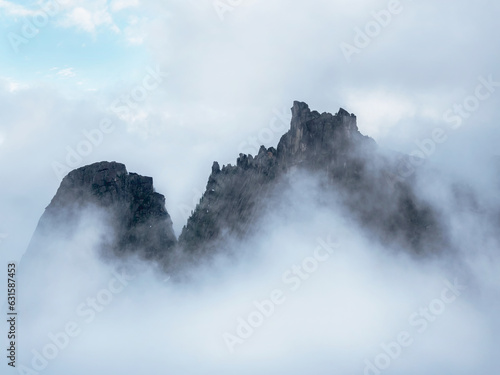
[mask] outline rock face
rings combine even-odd
[[[311,170],[326,170],[345,177],[345,174],[351,172],[349,168],[344,168],[343,162],[348,162],[355,158],[356,154],[365,150],[374,151],[375,143],[371,138],[363,136],[358,130],[355,116],[341,108],[336,115],[326,113],[320,114],[316,111],[311,112],[307,104],[295,101],[292,110],[291,129],[281,138],[277,149],[279,164],[286,169],[292,166],[299,166]]]
[[[111,245],[108,250],[119,256],[132,252],[137,253],[142,257],[160,259],[175,246],[177,241],[173,231],[171,219],[165,208],[165,200],[164,196],[154,191],[152,177],[144,177],[134,173],[128,173],[124,165],[116,162],[100,162],[74,170],[64,178],[56,194],[40,219],[35,235],[30,248],[36,245],[36,238],[55,230],[60,233],[70,234],[76,229],[80,215],[84,209],[93,207],[99,209],[103,209],[108,215],[112,239],[108,238],[106,242]]]
[[[430,208],[416,199],[411,190],[410,181],[398,181],[396,165],[379,154],[374,140],[361,134],[356,126],[356,117],[341,108],[336,115],[311,111],[305,102],[293,102],[291,128],[281,139],[276,149],[261,147],[257,156],[240,154],[236,166],[224,166],[220,169],[219,164],[214,162],[205,193],[183,230],[179,238],[179,245],[186,253],[194,253],[197,258],[200,252],[211,252],[218,246],[217,241],[229,234],[241,238],[252,229],[252,222],[258,218],[266,203],[267,196],[272,192],[281,178],[294,169],[301,169],[315,173],[326,180],[325,193],[340,194],[347,209],[386,243],[397,241],[405,242],[416,251],[433,250],[430,244],[440,242],[439,229]]]
[[[274,148],[267,149],[262,146],[257,156],[240,154],[236,166],[224,166],[220,169],[219,164],[214,162],[205,192],[200,202],[187,222],[179,238],[179,244],[184,253],[197,257],[200,252],[207,253],[213,252],[215,248],[219,246],[218,242],[228,235],[243,238],[251,228],[251,224],[257,218],[279,172],[279,166],[277,162],[277,154]]]

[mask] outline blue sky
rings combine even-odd
[[[22,83],[31,82],[46,82],[65,85],[80,85],[83,90],[98,89],[129,76],[136,66],[147,64],[148,52],[144,47],[140,37],[132,35],[131,30],[141,17],[145,17],[137,7],[137,2],[113,2],[95,10],[85,8],[85,3],[80,7],[59,4],[54,0],[41,3],[34,2],[27,6],[24,2],[0,2],[0,15],[3,28],[3,35],[0,46],[0,69],[2,76]],[[57,4],[59,10],[51,15],[45,11],[42,4]],[[34,25],[37,31],[35,36],[26,33],[25,25]],[[126,8],[111,11],[121,3]],[[42,23],[37,25],[34,20],[38,16]],[[25,41],[17,43],[17,35]],[[45,15],[47,22],[43,17],[40,13]]]
[[[409,153],[438,126],[448,126],[442,116],[474,92],[481,76],[500,80],[498,45],[500,41],[496,16],[500,11],[500,3],[484,0],[477,6],[464,1],[401,0],[387,17],[390,2],[386,0],[316,0],[309,2],[294,0],[244,0],[230,4],[225,0],[61,0],[60,8],[16,54],[9,42],[9,33],[23,34],[23,24],[40,14],[41,6],[55,0],[27,2],[0,0],[0,113],[4,114],[0,126],[0,161],[16,160],[16,164],[0,162],[0,175],[19,181],[20,187],[6,186],[0,202],[7,212],[23,212],[13,217],[0,215],[0,233],[10,233],[11,251],[18,256],[22,253],[39,217],[59,186],[60,176],[53,171],[53,163],[64,163],[69,148],[76,148],[86,131],[96,128],[102,119],[111,119],[117,128],[91,153],[82,157],[76,167],[104,160],[124,162],[131,171],[154,177],[157,190],[165,194],[176,232],[180,231],[185,220],[185,213],[200,197],[213,161],[223,164],[234,163],[239,152],[244,152],[246,141],[255,138],[267,146],[276,146],[282,133],[277,132],[265,139],[260,137],[279,113],[288,114],[294,100],[304,101],[317,111],[334,113],[341,107],[356,114],[360,131],[372,137],[384,148]],[[497,152],[500,90],[496,90],[436,151],[428,162],[445,163],[458,170],[460,165],[480,163]],[[129,111],[118,114],[109,109],[117,100],[122,103],[141,87],[152,69],[169,75],[137,105]],[[356,48],[356,53],[347,58],[342,46],[348,44]],[[22,221],[28,223],[23,232],[15,235]],[[16,203],[32,196],[22,210]],[[359,36],[359,30],[372,36]]]

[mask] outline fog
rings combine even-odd
[[[417,156],[403,171],[419,198],[432,204],[450,240],[438,255],[415,256],[403,246],[383,246],[341,206],[340,198],[324,195],[315,176],[296,177],[292,188],[271,201],[247,240],[225,239],[231,255],[221,255],[205,267],[193,269],[188,282],[178,282],[139,259],[118,262],[101,256],[102,238],[113,238],[104,213],[88,208],[75,235],[65,238],[59,227],[47,234],[46,251],[36,249],[20,263],[18,364],[25,366],[24,374],[100,374],[158,372],[180,374],[272,373],[303,374],[367,373],[408,374],[495,374],[495,350],[498,346],[499,279],[498,272],[498,173],[489,164],[493,155],[498,155],[499,83],[498,1],[401,1],[402,12],[394,11],[389,22],[356,53],[346,57],[343,42],[356,47],[357,30],[365,30],[389,5],[390,1],[347,0],[313,0],[235,1],[221,19],[212,0],[84,0],[58,1],[62,8],[15,50],[9,42],[9,33],[22,34],[22,27],[46,2],[0,2],[2,33],[0,40],[0,251],[2,264],[21,261],[39,219],[68,170],[104,160],[124,163],[129,171],[153,177],[156,190],[164,194],[177,236],[203,193],[213,160],[234,165],[238,152],[255,153],[259,144],[275,147],[288,126],[292,100],[306,101],[312,110],[335,113],[339,107],[356,114],[361,133],[373,137],[387,155],[396,152]],[[247,339],[240,339],[241,321],[257,310],[254,302],[272,299],[282,302]],[[158,86],[140,101],[124,102],[151,74],[157,70]],[[294,264],[314,268],[314,256],[325,260],[298,285]],[[112,125],[95,139],[90,150],[79,148],[88,136],[109,119]],[[422,319],[421,307],[441,314]],[[31,361],[44,350],[53,359]],[[52,350],[50,334],[65,349]],[[476,90],[487,79],[489,89]],[[98,298],[107,303],[92,306]]]
[[[482,209],[470,210],[452,197],[454,178],[431,179],[428,175],[438,172],[419,168],[415,187],[420,198],[432,203],[452,240],[452,246],[435,255],[415,256],[408,248],[380,246],[341,205],[339,198],[326,193],[316,176],[297,171],[291,178],[294,183],[278,197],[268,197],[268,210],[257,222],[245,241],[227,239],[225,246],[232,249],[231,256],[222,251],[212,262],[184,272],[192,274],[188,281],[178,282],[152,264],[139,259],[120,260],[101,257],[99,249],[103,240],[112,238],[104,213],[90,207],[83,213],[77,232],[68,238],[57,227],[49,234],[51,250],[26,259],[22,275],[25,281],[20,294],[20,320],[19,363],[37,373],[64,374],[160,372],[190,374],[250,374],[256,372],[270,374],[334,373],[373,374],[420,374],[424,372],[447,374],[492,373],[496,367],[495,349],[499,343],[498,298],[500,289],[497,223],[486,218],[499,207],[493,191],[494,181],[474,190]]]

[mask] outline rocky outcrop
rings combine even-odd
[[[40,220],[27,254],[31,251],[37,251],[38,240],[47,235],[59,234],[69,236],[77,229],[79,221],[84,210],[91,209],[101,210],[105,212],[109,227],[108,238],[103,242],[107,244],[103,252],[121,256],[132,252],[146,258],[162,259],[176,244],[176,238],[174,234],[170,217],[165,208],[165,200],[164,196],[154,191],[152,178],[143,176],[133,173],[128,173],[124,165],[116,162],[100,162],[74,170],[64,178],[56,194],[45,211]]]
[[[358,153],[374,152],[376,145],[372,139],[361,134],[357,127],[355,115],[349,113],[341,108],[337,114],[324,113],[320,114],[316,111],[311,111],[305,102],[293,102],[291,128],[281,139],[277,148],[278,160],[283,169],[287,169],[292,166],[300,166],[309,170],[325,170],[345,178],[346,173],[355,172],[351,169],[343,164],[355,160]]]
[[[276,187],[278,182],[292,170],[301,169],[314,173],[326,181],[324,193],[340,195],[349,215],[353,215],[385,243],[401,242],[418,252],[433,251],[442,244],[443,239],[435,216],[430,207],[423,202],[419,202],[412,192],[411,180],[398,180],[396,164],[379,154],[374,140],[361,134],[358,129],[355,116],[341,108],[335,115],[310,110],[306,103],[293,102],[291,128],[280,140],[277,149],[261,147],[257,156],[240,154],[235,166],[230,165],[220,168],[218,163],[214,163],[205,192],[179,238],[179,244],[186,253],[194,253],[196,258],[203,252],[210,253],[221,246],[216,243],[228,235],[240,238],[253,231],[252,224],[264,209],[267,198]]]
[[[208,180],[206,190],[194,212],[188,220],[179,238],[179,244],[184,253],[195,257],[202,253],[212,253],[216,247],[220,247],[220,242],[228,235],[242,239],[247,234],[266,202],[266,197],[269,193],[279,172],[276,149],[272,148],[267,149],[262,145],[257,156],[240,154],[236,166],[228,165],[221,168],[217,162],[213,162],[212,171]]]

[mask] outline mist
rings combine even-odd
[[[181,374],[419,374],[494,374],[499,333],[499,198],[498,135],[500,72],[498,18],[500,3],[490,0],[473,3],[463,1],[273,0],[187,0],[86,0],[27,2],[0,1],[2,28],[0,70],[0,260],[19,264],[17,368],[3,370],[23,374],[131,374],[154,372]],[[306,101],[313,110],[335,113],[340,107],[356,115],[360,132],[374,139],[388,158],[411,155],[401,166],[399,178],[410,184],[417,200],[432,206],[447,244],[436,249],[435,243],[422,244],[423,253],[416,254],[403,242],[384,243],[345,206],[342,193],[325,189],[321,176],[298,171],[281,184],[278,191],[261,199],[268,208],[253,223],[244,240],[225,236],[217,255],[185,270],[182,279],[166,273],[156,263],[137,258],[115,258],[104,252],[115,235],[105,211],[86,206],[73,233],[59,226],[49,227],[38,247],[27,253],[39,220],[67,171],[104,160],[124,163],[129,171],[153,177],[155,190],[164,195],[177,237],[203,194],[212,163],[234,164],[239,152],[257,154],[259,146],[274,147],[290,125],[290,107],[294,100]],[[25,36],[22,28],[38,13],[36,32]],[[13,48],[11,32],[27,40]],[[375,22],[376,36],[360,37]],[[62,7],[48,13],[41,6],[57,3]],[[356,54],[346,55],[345,44],[356,47]]]
[[[37,373],[63,374],[114,373],[132,374],[145,371],[198,374],[302,373],[417,374],[424,372],[444,374],[492,373],[496,367],[495,347],[499,344],[498,295],[500,288],[497,222],[487,219],[499,208],[494,192],[495,182],[470,187],[484,209],[468,209],[466,202],[457,202],[454,187],[464,175],[431,180],[428,174],[439,172],[422,169],[417,171],[415,188],[419,198],[432,204],[451,239],[451,246],[438,253],[419,256],[403,246],[383,246],[344,209],[340,196],[326,192],[317,175],[297,171],[287,178],[295,182],[277,196],[267,196],[267,208],[244,241],[226,238],[220,253],[210,261],[186,271],[191,276],[183,281],[175,280],[149,262],[134,258],[122,260],[102,256],[103,244],[112,237],[104,214],[90,207],[83,213],[77,231],[68,237],[57,228],[47,235],[53,245],[50,252],[36,257],[22,269],[26,279],[36,280],[43,272],[44,285],[24,285],[20,297],[22,305],[20,353],[19,364]],[[485,164],[485,176],[493,171]]]

